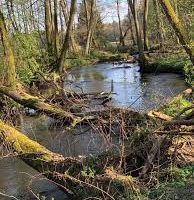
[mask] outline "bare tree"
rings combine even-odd
[[[66,60],[67,53],[69,49],[70,41],[70,37],[72,32],[73,24],[74,17],[76,8],[76,0],[71,0],[71,4],[69,17],[66,33],[65,39],[63,45],[60,56],[58,62],[57,67],[59,72],[63,72],[65,60]]]

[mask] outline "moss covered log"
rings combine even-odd
[[[83,118],[75,116],[71,113],[66,111],[61,108],[54,105],[49,104],[44,102],[44,100],[43,100],[38,97],[33,96],[26,93],[22,91],[11,90],[10,88],[2,86],[0,86],[0,93],[1,93],[9,97],[15,101],[16,102],[26,107],[36,110],[54,118],[57,119],[63,120],[72,124],[72,125],[76,125],[76,124],[81,122],[85,120],[87,118]]]
[[[107,197],[107,199],[117,199],[126,195],[129,195],[128,192],[131,192],[131,194],[137,193],[136,189],[136,185],[134,179],[130,176],[126,176],[117,172],[114,168],[112,162],[108,162],[109,158],[107,153],[96,157],[78,158],[69,157],[65,157],[59,154],[51,152],[43,146],[36,142],[28,138],[28,137],[9,125],[0,120],[0,140],[4,145],[8,145],[11,150],[19,156],[22,160],[35,169],[42,173],[48,178],[58,184],[70,194],[77,197],[75,199],[83,199],[82,197],[89,195],[99,196]],[[120,189],[118,192],[118,186]]]

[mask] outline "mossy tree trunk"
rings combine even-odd
[[[13,151],[15,155],[17,154],[22,160],[35,169],[43,174],[49,179],[53,181],[63,189],[76,198],[74,199],[83,199],[89,195],[95,195],[95,197],[102,197],[106,199],[120,199],[119,197],[123,192],[123,196],[129,192],[134,192],[134,183],[132,177],[123,175],[114,170],[113,166],[114,160],[112,156],[105,153],[102,155],[94,157],[78,158],[69,157],[65,157],[59,154],[51,152],[43,146],[36,142],[32,140],[14,128],[6,124],[0,120],[0,141],[2,141],[4,145],[8,145],[9,149]],[[92,172],[92,175],[88,174]]]
[[[185,50],[189,56],[191,61],[193,64],[194,66],[194,43],[191,38],[190,38],[188,33],[180,20],[177,16],[172,6],[171,5],[169,0],[159,0],[160,3],[163,8],[164,11],[168,19],[174,30],[176,34],[179,39],[180,42]]]
[[[62,120],[71,124],[74,125],[81,122],[82,120],[82,118],[76,116],[71,113],[64,110],[54,105],[49,104],[44,102],[45,101],[38,98],[39,97],[32,96],[24,92],[20,91],[14,91],[12,90],[8,87],[0,86],[0,93],[5,95],[9,97],[16,102],[24,106],[25,107],[33,109],[43,113],[47,115],[56,119]],[[84,119],[87,121],[87,120],[85,117]]]
[[[11,43],[8,32],[6,26],[4,17],[2,12],[0,10],[0,31],[1,39],[4,49],[5,62],[6,66],[6,70],[5,85],[12,89],[15,89],[16,85],[16,76],[15,61],[14,54]]]

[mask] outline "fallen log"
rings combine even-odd
[[[44,100],[34,96],[28,94],[22,91],[13,91],[9,88],[4,86],[0,86],[0,93],[1,93],[9,97],[16,102],[24,106],[38,111],[52,117],[56,119],[64,120],[64,121],[69,123],[73,125],[74,126],[79,123],[86,121],[92,117],[80,117],[76,116],[71,113],[66,111],[61,108],[54,105],[49,104],[44,102]]]
[[[154,111],[150,111],[148,114],[148,116],[156,118],[163,120],[168,121],[172,120],[172,117],[169,116],[160,112]]]
[[[169,121],[164,123],[164,126],[169,126],[176,125],[181,126],[182,125],[189,126],[193,126],[194,124],[194,120],[192,119],[190,120],[175,120]]]
[[[107,199],[120,199],[120,194],[124,195],[130,191],[135,191],[135,187],[136,185],[132,177],[123,175],[114,170],[112,162],[108,163],[108,157],[104,156],[90,157],[86,158],[82,157],[82,158],[65,157],[59,154],[51,152],[43,146],[36,142],[30,139],[26,136],[14,128],[6,124],[0,120],[0,140],[4,145],[8,145],[10,150],[14,151],[14,155],[16,155],[29,165],[44,175],[49,179],[53,181],[67,192],[72,195],[76,197],[75,199],[83,199],[82,196],[87,195],[87,198],[90,194],[96,197],[103,197]],[[117,187],[119,187],[119,192]]]

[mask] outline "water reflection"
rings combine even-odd
[[[112,105],[118,107],[128,107],[137,110],[144,110],[142,111],[153,109],[164,103],[169,99],[186,88],[186,86],[181,76],[176,74],[148,74],[141,76],[139,70],[139,66],[135,64],[130,66],[132,68],[125,68],[123,65],[117,66],[110,64],[102,64],[92,67],[83,67],[78,70],[72,71],[70,76],[75,78],[75,84],[82,88],[84,93],[97,92],[110,92],[112,87],[116,93],[113,97]],[[74,85],[71,85],[71,89],[72,89],[76,92],[80,92],[80,89],[77,89]],[[65,87],[69,79],[67,76],[67,82],[65,82]],[[102,78],[96,78],[100,76]],[[93,74],[97,74],[97,76]]]

